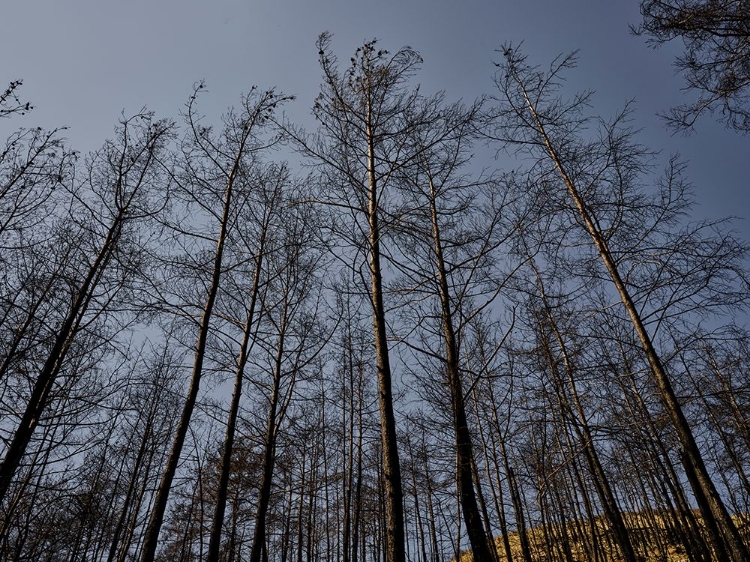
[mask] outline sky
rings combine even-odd
[[[630,33],[628,25],[639,23],[638,0],[494,0],[383,0],[367,2],[356,0],[17,0],[4,4],[0,24],[0,85],[23,78],[22,97],[37,107],[26,119],[0,123],[0,136],[17,126],[70,127],[65,133],[74,148],[83,152],[97,148],[112,132],[118,117],[148,107],[161,117],[177,117],[196,82],[205,79],[209,92],[200,107],[216,118],[253,86],[275,88],[298,97],[286,110],[293,119],[312,128],[310,110],[321,80],[314,39],[323,31],[334,33],[332,47],[343,62],[365,41],[375,38],[390,52],[408,44],[422,54],[425,63],[416,78],[427,94],[445,89],[448,100],[471,100],[492,90],[493,61],[503,43],[522,44],[530,62],[545,65],[556,56],[578,50],[579,66],[567,75],[569,91],[595,90],[594,111],[610,117],[629,100],[635,100],[634,126],[643,130],[639,140],[664,157],[677,153],[689,163],[688,173],[698,202],[694,218],[740,217],[734,226],[741,237],[750,242],[750,191],[747,187],[748,139],[706,117],[702,118],[691,136],[671,135],[656,114],[691,98],[673,67],[674,56],[681,51],[679,41],[654,50]]]

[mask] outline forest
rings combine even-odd
[[[217,121],[203,113],[208,88],[199,81],[173,121],[145,110],[124,115],[99,149],[83,155],[67,142],[64,128],[26,127],[33,105],[19,79],[0,92],[0,121],[10,132],[0,146],[0,559],[11,561],[403,562],[672,561],[750,561],[750,274],[747,242],[735,233],[731,219],[705,220],[694,204],[689,163],[643,144],[629,103],[612,115],[598,113],[596,96],[566,81],[578,55],[532,62],[520,45],[504,44],[487,70],[495,87],[477,100],[455,100],[420,88],[421,53],[366,40],[355,52],[338,55],[331,33],[317,39],[321,89],[308,97],[255,86]],[[742,136],[750,130],[750,8],[745,1],[643,0],[643,23],[632,31],[657,43],[682,38],[685,51],[677,66],[698,98],[664,111],[670,128],[686,132],[700,119],[717,119]],[[285,110],[293,103],[312,105],[313,129],[292,121]]]

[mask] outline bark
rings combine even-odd
[[[368,88],[366,130],[368,153],[368,182],[369,264],[371,280],[371,300],[372,304],[379,400],[386,518],[386,555],[388,562],[406,562],[402,484],[398,450],[395,417],[393,407],[392,378],[388,345],[382,287],[382,273],[380,261],[379,192],[375,166],[375,142],[372,122],[370,92]]]
[[[474,488],[472,471],[473,457],[472,443],[465,408],[465,402],[460,372],[459,354],[454,325],[448,282],[448,277],[443,255],[443,246],[437,212],[435,188],[430,178],[430,210],[432,234],[437,268],[445,351],[445,364],[451,396],[452,415],[455,434],[457,477],[458,490],[462,511],[475,562],[492,562],[494,558],[495,547],[490,544],[479,509]]]
[[[255,310],[259,292],[265,242],[268,225],[264,224],[260,239],[257,253],[255,258],[253,280],[246,319],[244,324],[243,337],[240,347],[240,352],[237,362],[234,387],[221,455],[221,464],[216,506],[214,512],[207,558],[206,562],[218,562],[222,529],[226,507],[229,480],[236,425],[242,393],[243,380],[245,368],[251,348],[251,338],[255,320]]]

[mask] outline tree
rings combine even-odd
[[[696,101],[675,106],[666,116],[670,125],[678,130],[690,130],[702,114],[720,112],[720,118],[727,126],[743,133],[750,131],[750,5],[744,0],[642,0],[639,7],[644,20],[639,26],[630,28],[638,35],[646,35],[655,47],[681,37],[684,45],[684,53],[676,58],[675,66],[683,74],[687,84],[686,89],[697,91],[699,95]]]
[[[473,381],[466,381],[461,344],[467,321],[490,305],[503,287],[502,276],[492,256],[503,241],[504,228],[500,223],[502,196],[491,192],[496,186],[489,178],[479,177],[473,180],[465,175],[470,161],[470,148],[475,139],[481,102],[466,108],[459,104],[445,105],[441,96],[419,100],[414,109],[415,118],[409,136],[416,158],[397,173],[406,212],[395,228],[399,235],[395,246],[402,257],[393,261],[401,277],[396,286],[405,301],[404,325],[414,341],[410,345],[425,361],[436,360],[424,368],[425,373],[437,371],[450,391],[450,410],[455,437],[457,486],[461,509],[475,560],[495,560],[495,548],[486,531],[478,503],[474,483],[472,434],[466,406],[466,389]]]
[[[265,389],[266,422],[263,438],[262,471],[250,562],[260,562],[262,553],[267,549],[267,518],[276,465],[277,447],[282,427],[297,389],[297,384],[319,368],[317,359],[326,342],[325,332],[320,313],[321,296],[320,271],[322,249],[315,248],[318,227],[315,223],[309,206],[289,205],[289,199],[280,197],[279,222],[274,231],[275,243],[267,259],[270,264],[270,282],[264,296],[264,335],[258,345],[263,351],[255,374],[251,378],[259,389]]]
[[[239,226],[243,234],[236,236],[240,245],[235,251],[248,253],[251,257],[248,272],[239,267],[237,285],[227,292],[230,300],[235,298],[242,303],[237,314],[232,314],[237,307],[230,307],[227,316],[232,317],[242,332],[236,364],[234,386],[221,455],[219,481],[207,560],[213,562],[218,561],[222,527],[227,500],[227,495],[237,419],[239,412],[246,366],[258,332],[256,309],[263,288],[269,281],[263,271],[269,250],[269,239],[272,235],[270,231],[279,227],[278,214],[283,203],[282,198],[284,187],[288,180],[288,172],[285,167],[272,166],[260,167],[254,181],[256,185],[252,195],[253,204],[246,206]],[[245,285],[248,276],[250,281],[249,287]]]
[[[66,360],[95,318],[105,317],[118,295],[121,299],[134,284],[139,264],[138,246],[134,243],[134,231],[163,207],[168,190],[158,161],[172,135],[172,122],[153,120],[150,114],[144,113],[121,121],[115,141],[108,141],[103,148],[90,156],[83,182],[72,181],[68,186],[70,211],[64,224],[55,224],[53,232],[63,254],[66,274],[60,281],[67,293],[62,312],[34,379],[33,386],[0,466],[0,502],[5,495],[35,430],[46,408],[58,377],[66,369]]]
[[[530,188],[540,215],[560,220],[558,234],[565,237],[554,241],[554,246],[561,249],[566,238],[573,244],[584,244],[591,250],[572,271],[598,279],[608,279],[631,326],[682,451],[682,463],[717,552],[738,562],[748,558],[748,552],[709,474],[663,358],[657,347],[660,326],[689,320],[727,306],[741,306],[748,297],[744,288],[746,276],[742,270],[743,246],[724,231],[714,234],[701,223],[682,232],[675,230],[688,207],[681,165],[671,161],[656,194],[645,194],[641,183],[649,168],[650,153],[634,142],[634,132],[625,125],[626,114],[621,114],[611,123],[600,121],[596,135],[587,134],[586,128],[597,121],[584,115],[590,95],[580,95],[568,102],[560,95],[561,72],[573,64],[571,56],[556,60],[546,73],[528,65],[523,55],[506,45],[496,78],[500,96],[493,135],[536,157]]]
[[[353,250],[354,265],[348,266],[362,282],[361,290],[369,292],[376,356],[386,514],[386,550],[388,562],[404,562],[406,558],[402,487],[393,399],[391,360],[389,355],[382,259],[387,253],[383,246],[384,235],[395,211],[393,174],[418,156],[412,151],[406,150],[408,130],[412,122],[410,113],[418,97],[418,91],[408,89],[408,81],[422,60],[419,54],[406,47],[391,55],[388,51],[378,49],[374,40],[357,49],[348,69],[342,73],[330,48],[331,35],[323,33],[318,40],[319,58],[324,77],[322,89],[314,105],[313,112],[319,124],[319,134],[309,138],[290,127],[285,127],[303,152],[312,159],[320,173],[321,196],[314,198],[330,209],[336,242]],[[365,256],[366,271],[361,271],[361,256]]]
[[[624,559],[633,562],[638,560],[623,520],[621,512],[601,462],[576,383],[578,372],[574,353],[566,339],[572,336],[572,330],[563,332],[554,312],[570,319],[575,318],[575,314],[566,307],[565,299],[549,294],[532,256],[529,256],[529,264],[536,281],[537,302],[530,299],[529,305],[533,322],[537,324],[536,329],[542,360],[547,362],[546,370],[552,378],[556,403],[555,410],[559,410],[563,418],[569,419],[583,454],[602,508]],[[575,468],[576,475],[581,473],[581,469]],[[590,520],[594,517],[594,513],[589,513]]]
[[[188,103],[186,117],[188,128],[187,137],[183,145],[183,159],[184,173],[177,177],[181,197],[189,204],[203,209],[213,221],[217,231],[215,235],[215,249],[207,272],[209,278],[199,323],[190,383],[172,445],[152,509],[141,557],[142,562],[153,562],[170,491],[199,392],[213,312],[224,267],[224,254],[227,238],[236,223],[237,211],[235,204],[243,189],[252,189],[245,182],[248,178],[249,169],[255,162],[258,152],[275,143],[273,138],[265,138],[262,134],[274,109],[285,98],[270,90],[262,92],[253,91],[244,98],[242,110],[238,115],[231,113],[226,118],[227,127],[219,139],[213,137],[211,130],[201,125],[195,106],[197,91],[203,88],[200,84]],[[178,237],[185,233],[180,224],[175,224],[174,231]],[[195,238],[206,240],[211,237],[194,234]]]
[[[11,373],[26,356],[37,355],[32,344],[43,324],[53,294],[58,290],[65,263],[70,256],[65,251],[51,252],[58,243],[50,240],[53,235],[50,228],[51,217],[59,216],[60,208],[65,208],[69,200],[64,187],[71,185],[76,169],[77,154],[67,147],[60,137],[61,129],[45,131],[40,128],[20,128],[8,137],[0,152],[0,269],[2,276],[0,287],[0,330],[2,345],[0,349],[0,381],[6,384]],[[13,81],[0,97],[0,119],[27,113],[32,107],[18,98],[21,81]]]

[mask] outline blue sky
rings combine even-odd
[[[363,41],[377,37],[389,51],[408,44],[422,53],[426,63],[417,78],[427,92],[446,90],[449,99],[470,99],[492,91],[493,51],[506,42],[522,42],[531,62],[544,64],[559,54],[579,49],[579,67],[568,75],[569,91],[595,89],[595,111],[609,116],[631,98],[635,100],[634,126],[644,129],[640,140],[667,156],[678,151],[690,164],[688,172],[699,203],[695,218],[734,215],[744,218],[735,225],[744,239],[750,241],[750,192],[747,188],[748,139],[704,117],[691,137],[673,136],[654,115],[683,99],[681,78],[673,73],[672,60],[680,47],[679,43],[654,50],[629,32],[628,24],[639,22],[638,1],[552,0],[505,1],[389,0],[364,2],[357,0],[180,0],[18,0],[3,6],[0,28],[0,82],[24,79],[23,96],[38,107],[26,121],[0,122],[0,135],[17,126],[70,126],[67,135],[76,149],[84,151],[96,148],[111,132],[120,112],[133,113],[146,106],[164,117],[175,116],[189,95],[193,83],[204,78],[210,90],[202,108],[217,116],[255,84],[264,89],[273,86],[299,97],[287,110],[294,119],[310,124],[309,111],[321,80],[314,41],[322,30],[334,33],[333,47],[344,62]]]

